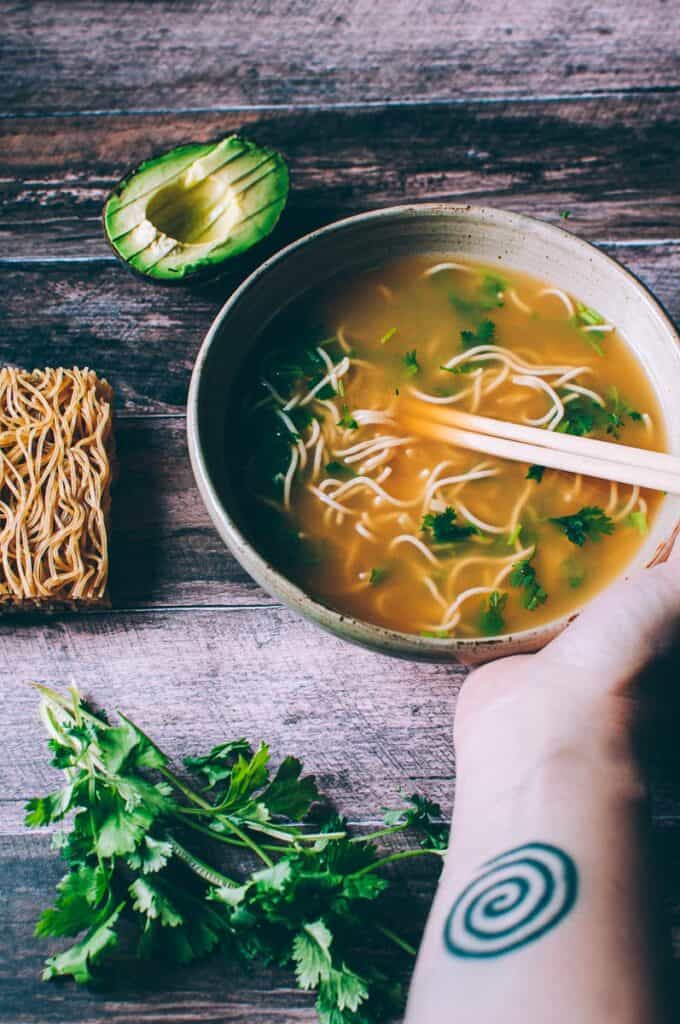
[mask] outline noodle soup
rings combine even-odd
[[[226,430],[245,439],[231,473],[241,497],[242,523],[258,547],[285,573],[315,598],[347,615],[404,632],[443,637],[495,636],[540,625],[577,609],[616,576],[639,548],[660,503],[661,495],[609,482],[485,456],[407,433],[399,416],[405,397],[520,423],[657,450],[664,448],[660,411],[649,381],[614,326],[570,295],[526,275],[464,262],[416,257],[331,282],[327,290],[292,305],[269,326],[242,378],[243,407],[231,410]]]

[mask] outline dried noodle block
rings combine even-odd
[[[92,607],[109,604],[107,590],[108,568],[108,524],[113,453],[112,414],[112,388],[88,369],[47,369],[28,372],[6,367],[0,370],[0,613],[25,610]]]

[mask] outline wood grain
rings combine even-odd
[[[661,0],[640,5],[572,0],[560,5],[528,0],[521,4],[395,0],[388,7],[364,0],[230,0],[229,4],[185,0],[0,2],[0,243],[0,361],[33,365],[88,362],[110,378],[118,393],[121,478],[114,500],[113,612],[45,620],[0,622],[0,920],[0,1020],[5,1024],[131,1024],[146,1021],[313,1024],[317,1014],[284,972],[244,976],[218,960],[180,972],[123,974],[114,992],[98,993],[36,981],[45,949],[31,934],[39,909],[48,903],[61,868],[44,834],[28,834],[23,827],[23,800],[53,787],[29,677],[64,685],[74,677],[95,701],[125,710],[177,757],[240,733],[270,740],[275,757],[294,751],[353,820],[368,826],[395,797],[399,785],[428,792],[450,810],[455,779],[450,726],[464,672],[460,668],[402,663],[345,644],[319,631],[263,594],[230,557],[212,529],[194,486],[186,455],[183,412],[189,375],[201,337],[225,296],[264,256],[313,227],[350,213],[399,202],[452,200],[497,205],[557,222],[561,209],[571,209],[570,229],[602,244],[649,284],[676,319],[680,319],[680,204],[680,67],[671,5]],[[291,166],[294,191],[277,233],[234,266],[219,285],[180,291],[155,289],[123,273],[103,243],[99,212],[110,187],[130,166],[166,147],[240,129],[283,150]],[[654,802],[665,902],[680,955],[679,709],[667,701],[655,735]],[[433,882],[419,867],[400,876],[428,902]]]
[[[637,7],[606,0],[594,5],[578,0],[554,5],[535,0],[510,5],[500,0],[483,3],[393,0],[388,11],[369,0],[340,0],[330,6],[321,0],[231,0],[230,4],[159,1],[142,5],[113,0],[65,5],[57,0],[35,4],[6,2],[0,12],[3,29],[0,93],[9,112],[79,110],[213,108],[259,104],[333,104],[360,101],[395,101],[476,96],[561,94],[579,91],[666,88],[679,82],[675,34],[669,32],[670,5],[658,0]]]
[[[421,787],[451,808],[453,760],[451,732],[452,711],[463,674],[462,668],[401,662],[342,642],[284,608],[205,609],[93,615],[29,624],[0,622],[0,659],[3,700],[0,709],[0,775],[3,779],[3,828],[16,831],[20,822],[19,802],[54,782],[36,716],[36,696],[23,681],[33,679],[64,685],[73,677],[95,701],[110,709],[121,708],[170,752],[183,756],[240,735],[269,740],[276,755],[295,752],[320,779],[322,786],[354,820],[377,819],[382,805],[395,799],[400,785]]]
[[[572,211],[574,229],[588,238],[612,239],[680,237],[680,207],[677,201],[677,182],[680,171],[680,98],[673,94],[491,104],[468,102],[458,105],[332,111],[286,111],[98,117],[37,118],[1,121],[4,172],[0,237],[3,254],[16,258],[110,256],[101,227],[101,209],[111,187],[130,167],[162,150],[192,139],[204,139],[239,130],[281,150],[291,165],[292,188],[289,206],[273,238],[257,248],[244,265],[253,264],[287,241],[334,218],[378,206],[415,201],[451,201],[498,205],[556,221],[564,207]]]
[[[211,523],[194,483],[186,446],[185,418],[122,419],[116,427],[119,477],[113,495],[111,562],[111,588],[114,607],[118,609],[152,606],[266,606],[277,602],[259,588],[228,552]]]
[[[0,362],[15,362],[29,368],[46,364],[89,364],[109,379],[117,391],[117,409],[134,413],[183,413],[191,369],[203,335],[225,298],[249,268],[241,263],[221,284],[191,292],[180,288],[156,288],[126,273],[117,262],[6,264],[0,272],[0,307],[3,311],[5,329],[0,335]],[[619,259],[650,286],[676,319],[680,319],[680,242],[654,245],[602,245],[603,250]],[[571,229],[581,234],[581,223],[575,218]]]
[[[46,836],[0,837],[0,912],[3,922],[0,953],[9,952],[12,959],[0,960],[0,982],[3,994],[0,1018],[12,1024],[64,1024],[64,1020],[93,1024],[102,1021],[135,1024],[156,1019],[181,1024],[195,1024],[197,1020],[219,1024],[247,1021],[251,1024],[314,1024],[319,1021],[313,1008],[313,998],[297,990],[291,971],[260,969],[247,973],[218,954],[203,964],[175,968],[158,964],[126,965],[110,989],[99,992],[65,983],[42,984],[39,979],[45,957],[63,944],[59,940],[39,941],[32,934],[38,914],[53,898],[54,886],[62,873],[58,857],[50,850]],[[402,933],[416,942],[432,895],[436,867],[428,857],[410,862],[410,870],[394,870],[392,883],[411,896],[416,915],[404,923]]]

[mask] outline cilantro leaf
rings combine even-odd
[[[91,925],[93,909],[99,905],[106,891],[107,881],[105,870],[101,865],[93,866],[81,865],[78,869],[65,875],[57,886],[58,895],[54,906],[43,911],[35,927],[35,935],[41,937],[50,936],[66,936],[75,935]]]
[[[101,731],[97,740],[102,762],[113,773],[118,774],[139,768],[163,768],[167,760],[159,749],[132,723],[122,716],[123,725]]]
[[[617,388],[613,385],[609,390],[607,397],[607,408],[605,416],[606,426],[606,432],[614,437],[619,438],[621,429],[625,426],[626,421],[625,416],[636,422],[640,422],[643,418],[641,413],[633,408],[621,397]]]
[[[166,927],[175,928],[183,923],[183,917],[169,898],[158,885],[150,880],[139,877],[129,886],[129,891],[133,899],[132,908],[152,920],[158,919],[159,923]]]
[[[598,406],[589,399],[578,399],[565,407],[565,416],[557,428],[557,432],[572,434],[576,436],[584,436],[591,433],[595,426],[598,413]]]
[[[495,335],[496,325],[492,320],[484,319],[476,330],[477,331],[465,330],[461,331],[461,336],[462,348],[465,350],[481,345],[495,344]]]
[[[381,567],[373,567],[370,572],[369,582],[372,586],[376,586],[385,580],[388,574],[387,568]]]
[[[514,563],[508,580],[512,586],[519,587],[524,590],[522,601],[524,607],[529,611],[533,611],[546,602],[548,596],[537,580],[536,572],[529,559]]]
[[[357,421],[352,416],[347,405],[343,403],[341,418],[337,421],[337,425],[346,429],[357,429],[358,425]]]
[[[368,997],[368,990],[365,982],[358,974],[351,970],[343,963],[341,969],[331,968],[328,977],[321,981],[319,987],[319,993],[316,1004],[321,1024],[340,1024],[342,1019],[347,1020],[343,1012],[347,1011],[354,1014]],[[342,1018],[338,1018],[338,1011],[342,1014]]]
[[[77,785],[71,784],[51,794],[41,797],[29,799],[25,806],[25,823],[27,827],[43,827],[60,821],[74,805],[77,795]]]
[[[105,859],[115,856],[121,856],[133,853],[136,847],[144,838],[156,815],[155,809],[142,805],[131,807],[117,793],[109,790],[101,793],[96,809],[90,812],[97,829],[94,850],[98,857]]]
[[[471,524],[461,525],[456,522],[457,512],[449,505],[442,513],[428,513],[423,517],[421,526],[422,532],[431,533],[435,543],[442,544],[463,540],[479,532],[477,528]]]
[[[565,220],[569,219],[571,215],[571,211],[567,209],[560,211],[560,218],[564,219]]]
[[[611,535],[615,529],[615,525],[611,518],[606,515],[602,509],[596,506],[581,508],[576,514],[560,517],[551,517],[549,521],[562,531],[573,544],[582,547],[587,540],[598,541],[605,535]]]
[[[313,775],[300,778],[303,764],[296,758],[288,756],[281,762],[273,779],[260,798],[271,814],[300,820],[307,814],[312,803],[320,798]]]
[[[353,469],[342,462],[334,460],[326,464],[326,470],[331,476],[342,477],[352,477],[356,475]]]
[[[128,858],[128,863],[131,868],[139,870],[144,874],[154,873],[165,867],[172,854],[172,845],[164,840],[156,839],[147,834],[142,841]]]
[[[210,789],[218,783],[230,780],[237,757],[241,755],[251,756],[252,751],[248,741],[243,738],[242,738],[215,746],[207,755],[196,757],[189,756],[184,758],[184,763],[187,768],[204,776]]]
[[[383,809],[384,821],[387,827],[402,826],[414,829],[422,834],[421,846],[427,848],[444,850],[448,847],[450,827],[443,819],[442,807],[438,803],[415,793],[406,799],[406,806],[394,809]]]
[[[480,618],[480,629],[483,635],[488,636],[493,636],[502,634],[505,629],[505,623],[503,611],[507,602],[508,595],[495,590],[490,594],[485,608],[483,608]]]
[[[299,985],[302,989],[309,989],[316,988],[321,982],[329,980],[332,962],[330,951],[332,940],[332,934],[323,921],[320,919],[305,925],[293,940],[293,956],[296,977]]]
[[[405,374],[408,376],[416,376],[420,371],[420,366],[417,359],[416,348],[405,353],[402,359]]]
[[[484,274],[481,289],[481,304],[483,309],[491,309],[495,307],[502,307],[504,304],[504,293],[507,288],[507,282],[499,276],[492,274]]]
[[[545,470],[545,467],[538,465],[531,465],[527,473],[526,479],[533,480],[540,484],[542,481]]]
[[[108,917],[92,926],[83,939],[66,950],[48,959],[42,976],[44,981],[60,976],[71,976],[76,982],[85,983],[92,981],[91,967],[97,963],[107,949],[118,943],[118,936],[114,929],[124,905],[120,903]]]

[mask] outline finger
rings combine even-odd
[[[680,641],[680,543],[676,543],[667,563],[644,570],[616,583],[587,606],[576,621],[559,637],[548,646],[543,653],[552,666],[572,672],[576,683],[585,686],[604,686],[611,692],[628,684],[656,657],[663,653],[673,641]]]

